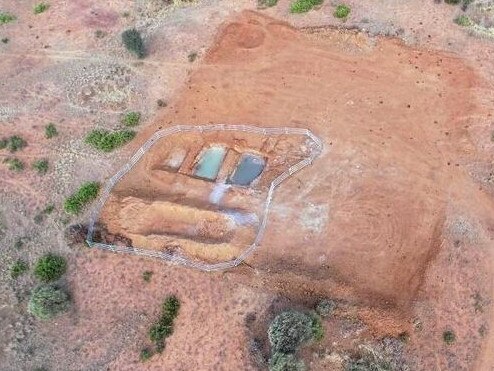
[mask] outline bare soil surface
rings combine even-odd
[[[46,13],[34,15],[30,4],[5,1],[0,10],[15,13],[17,21],[0,27],[0,37],[10,39],[1,45],[0,136],[23,135],[29,146],[14,155],[0,150],[1,159],[14,156],[26,162],[26,171],[14,174],[0,163],[0,240],[1,246],[0,325],[4,330],[0,343],[0,370],[28,370],[40,367],[56,370],[106,369],[119,370],[246,370],[265,369],[270,349],[265,334],[270,320],[284,308],[311,309],[320,298],[330,297],[339,303],[334,315],[323,321],[326,337],[299,353],[311,370],[344,370],[348,358],[366,346],[390,348],[395,363],[413,370],[492,370],[494,366],[494,312],[491,305],[494,297],[494,201],[493,47],[492,41],[473,38],[452,22],[461,8],[432,2],[391,0],[378,5],[371,1],[348,1],[353,11],[345,22],[333,18],[334,4],[329,2],[304,15],[289,14],[289,0],[261,12],[239,12],[256,6],[249,1],[160,4],[156,2],[113,1],[104,4],[88,1],[52,4]],[[324,140],[325,150],[315,163],[281,185],[274,198],[264,242],[245,265],[224,273],[207,274],[148,259],[69,247],[63,233],[68,222],[87,221],[88,214],[70,219],[62,212],[62,200],[86,180],[107,180],[154,131],[181,123],[192,124],[225,123],[309,128]],[[141,219],[138,224],[121,217],[128,229],[147,235],[156,225],[142,217],[143,207],[167,216],[166,232],[191,240],[189,224],[212,217],[217,230],[204,229],[201,242],[215,240],[228,224],[206,205],[213,185],[178,172],[160,171],[153,161],[147,161],[129,177],[134,195],[123,182],[113,197],[122,197]],[[30,273],[14,281],[8,269],[17,258],[26,259],[32,268],[36,259],[48,250],[63,254],[69,261],[69,270],[61,283],[71,291],[74,304],[70,312],[52,321],[39,322],[25,311],[30,291],[37,283]],[[125,148],[110,154],[99,154],[84,144],[83,136],[93,128],[118,128],[124,111],[139,110],[143,118],[138,137]],[[174,293],[183,302],[174,330],[163,353],[144,363],[138,360],[141,349],[149,345],[148,330],[158,315],[163,298]],[[150,57],[138,62],[121,47],[119,32],[134,25],[142,31]],[[150,173],[148,178],[197,193],[152,201],[153,193],[140,177]],[[30,169],[33,160],[47,157],[51,170],[43,178]],[[53,121],[61,134],[54,140],[44,138],[44,125]],[[443,340],[443,332],[454,331],[457,340],[449,346]],[[57,205],[54,213],[34,219],[50,203]],[[240,196],[238,203],[256,210],[258,204]],[[200,249],[200,258],[222,259]],[[142,279],[144,271],[154,272],[149,283]],[[182,223],[174,223],[177,206],[181,213]],[[166,158],[169,167],[183,154]],[[187,61],[191,52],[199,53],[196,62]],[[204,138],[205,145],[219,138]],[[156,152],[150,159],[162,160]]]

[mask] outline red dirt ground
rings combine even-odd
[[[2,263],[21,256],[32,262],[44,252],[56,250],[70,258],[68,281],[75,303],[73,311],[51,322],[33,322],[25,312],[25,293],[37,283],[30,276],[2,287],[1,323],[6,332],[0,341],[0,362],[5,369],[30,369],[47,364],[53,369],[256,370],[249,355],[249,339],[265,335],[267,321],[282,308],[312,306],[319,298],[328,296],[342,300],[336,316],[324,321],[326,340],[305,350],[303,356],[311,370],[338,370],[343,365],[335,357],[342,351],[355,350],[361,342],[408,331],[407,360],[412,370],[493,370],[494,360],[494,313],[491,300],[494,296],[493,145],[492,44],[471,38],[452,23],[454,8],[420,1],[389,1],[382,8],[369,1],[353,2],[349,26],[360,17],[390,18],[420,45],[449,52],[413,48],[393,39],[371,38],[359,32],[315,28],[296,30],[283,22],[247,11],[223,24],[211,49],[203,52],[216,25],[235,9],[253,5],[240,1],[199,6],[152,24],[147,40],[151,56],[138,65],[120,48],[119,31],[136,23],[134,18],[115,17],[132,6],[123,1],[112,1],[103,9],[93,0],[78,0],[72,4],[54,3],[44,19],[31,14],[33,9],[19,10],[19,21],[1,29],[3,36],[11,38],[0,64],[5,74],[0,107],[21,109],[4,123],[2,135],[23,134],[30,144],[19,156],[29,165],[36,157],[47,156],[56,168],[49,181],[30,172],[13,175],[1,167],[0,220],[9,227],[1,248],[13,245],[14,236],[31,236],[25,246]],[[32,216],[49,201],[60,203],[80,182],[107,177],[158,128],[183,123],[219,123],[307,127],[325,140],[325,151],[315,164],[281,186],[275,195],[264,243],[245,265],[227,273],[206,274],[152,260],[95,251],[69,249],[62,235],[63,226],[57,213],[41,226],[33,225]],[[157,98],[164,98],[171,104],[125,149],[105,157],[80,144],[84,133],[95,127],[113,128],[123,109],[143,108],[144,122],[155,115]],[[183,308],[164,353],[143,364],[138,361],[140,349],[149,344],[147,332],[165,295],[178,294]],[[86,86],[84,70],[92,72],[100,96],[123,81],[101,83],[99,64],[114,58],[124,67],[122,80],[131,81],[124,100],[116,105],[79,101]],[[304,16],[288,15],[289,0],[266,12],[298,26],[334,25],[331,2]],[[61,132],[57,143],[43,139],[43,126],[53,120]],[[443,344],[442,333],[453,329],[458,339],[451,347]],[[186,61],[188,52],[200,50],[200,59],[193,64]],[[92,33],[99,28],[114,35],[100,41]],[[249,313],[258,314],[253,329],[245,326]],[[178,95],[173,94],[192,69],[196,69]],[[143,281],[142,271],[154,271],[150,284]],[[23,350],[16,353],[9,346],[15,343]],[[21,320],[29,322],[24,330],[17,327]],[[21,6],[11,1],[9,11]],[[1,272],[8,275],[6,262]]]
[[[140,136],[142,143],[156,128],[181,123],[247,123],[260,126],[289,126],[309,128],[325,141],[325,151],[315,164],[284,184],[276,194],[265,238],[261,248],[248,262],[253,269],[238,270],[242,282],[274,290],[293,297],[314,297],[329,296],[385,310],[367,317],[362,309],[359,316],[377,335],[396,334],[405,330],[410,331],[417,298],[432,297],[427,289],[435,279],[426,272],[452,241],[448,234],[448,222],[464,214],[480,220],[481,229],[488,230],[494,225],[488,211],[494,208],[492,200],[474,183],[457,159],[471,152],[473,148],[462,118],[475,114],[476,106],[472,89],[479,81],[472,68],[451,54],[414,49],[394,40],[379,40],[376,45],[360,33],[343,33],[346,43],[344,48],[336,41],[341,35],[334,31],[314,30],[304,35],[284,23],[248,11],[223,27],[202,65],[189,80],[186,88],[173,104],[172,112],[165,115]],[[461,354],[454,362],[462,367],[469,364],[470,355]],[[467,209],[451,211],[454,205],[462,203],[469,199]],[[492,267],[479,260],[479,272],[488,272]],[[485,231],[479,239],[486,244],[491,237]],[[464,336],[476,329],[457,329]],[[438,365],[452,361],[438,359]],[[478,345],[482,340],[477,338],[473,343]]]

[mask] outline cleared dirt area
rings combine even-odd
[[[28,370],[43,367],[50,370],[266,370],[270,349],[266,336],[267,325],[282,309],[310,310],[323,297],[337,301],[335,314],[323,320],[325,338],[304,348],[299,354],[310,370],[345,370],[348,359],[369,345],[391,348],[394,370],[413,370],[492,370],[494,366],[494,300],[494,151],[492,42],[471,38],[451,22],[461,9],[431,2],[389,0],[379,6],[370,1],[349,1],[353,11],[346,22],[333,19],[334,4],[328,2],[304,15],[289,15],[290,1],[280,0],[276,7],[254,13],[255,4],[248,1],[181,3],[165,7],[152,1],[98,3],[86,0],[52,5],[45,19],[32,15],[32,8],[17,10],[18,22],[0,28],[1,36],[12,40],[1,46],[0,72],[5,72],[0,90],[1,137],[20,133],[29,145],[16,155],[30,167],[35,158],[48,157],[51,167],[45,178],[27,170],[17,175],[0,166],[0,233],[1,253],[0,326],[5,330],[0,342],[0,370]],[[244,264],[226,272],[204,273],[155,260],[68,245],[64,232],[68,223],[87,222],[90,213],[68,219],[61,209],[63,201],[82,181],[109,179],[155,131],[179,124],[205,125],[219,123],[308,128],[324,141],[324,150],[313,164],[281,184],[274,196],[262,244]],[[306,155],[306,143],[294,138],[282,140],[233,133],[200,135],[190,134],[164,138],[113,191],[100,219],[109,230],[148,248],[186,254],[200,260],[215,262],[236,257],[255,236],[269,180]],[[8,267],[18,258],[26,259],[31,269],[36,259],[51,250],[68,257],[68,273],[61,283],[70,290],[73,303],[70,312],[51,321],[36,321],[26,310],[29,293],[37,283],[31,272],[13,281]],[[193,175],[202,153],[213,145],[229,148],[217,180],[228,180],[241,153],[250,152],[267,160],[264,175],[248,188],[216,189],[218,184]],[[84,136],[91,128],[118,128],[123,111],[140,110],[143,119],[136,139],[120,151],[101,155],[84,144]],[[150,345],[148,330],[157,319],[164,296],[175,294],[181,301],[180,313],[163,352],[142,363],[138,358],[142,349]],[[120,31],[135,25],[142,31],[150,55],[142,61],[133,60],[120,45]],[[43,129],[47,122],[55,122],[60,133],[56,141],[47,141]],[[57,208],[39,222],[34,219],[49,202]],[[345,29],[357,27],[378,34],[399,36],[402,40]],[[456,338],[453,344],[445,344],[444,332],[452,331]],[[14,12],[19,4],[9,1],[5,9]],[[190,52],[197,52],[198,59],[189,63]],[[224,195],[219,207],[215,191]],[[239,214],[225,214],[223,205]],[[107,33],[104,37],[94,36],[97,30]],[[240,214],[248,224],[237,223]],[[148,283],[143,273],[152,272]],[[3,150],[2,159],[12,155]]]

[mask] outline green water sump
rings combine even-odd
[[[196,166],[194,173],[195,176],[203,178],[210,180],[215,180],[217,176],[224,159],[226,151],[225,147],[215,146],[209,148],[203,152]]]

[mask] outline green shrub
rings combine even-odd
[[[154,354],[152,350],[149,348],[145,348],[141,350],[140,355],[140,360],[141,362],[145,362],[149,360],[153,355]]]
[[[291,4],[290,8],[290,12],[293,13],[303,13],[307,12],[313,8],[314,7],[323,3],[323,0],[297,0]]]
[[[170,336],[173,332],[173,325],[174,319],[177,315],[180,307],[180,303],[178,299],[174,296],[168,296],[165,300],[162,306],[162,311],[160,317],[156,323],[150,328],[149,333],[150,338],[155,344],[158,351],[164,350],[164,342],[166,338]]]
[[[180,307],[180,303],[178,299],[174,296],[169,296],[169,297],[165,299],[164,304],[163,302],[162,310],[164,314],[169,316],[174,319],[178,314]]]
[[[444,0],[445,2],[445,3],[453,5],[455,5],[459,4],[462,0]]]
[[[311,315],[312,321],[312,336],[315,341],[319,341],[323,339],[324,337],[324,328],[322,324],[321,318],[316,314],[315,313]]]
[[[456,18],[455,18],[454,22],[459,25],[464,27],[468,27],[472,25],[473,25],[473,23],[467,15],[461,15]]]
[[[4,149],[6,148],[11,152],[13,153],[24,148],[27,144],[27,143],[22,137],[15,135],[8,138],[3,138],[0,142],[0,149]]]
[[[135,29],[128,29],[122,33],[122,40],[127,50],[136,55],[140,59],[145,57],[146,53],[143,40],[139,32]]]
[[[258,0],[258,8],[266,8],[275,6],[277,4],[278,0]]]
[[[32,166],[38,173],[38,174],[43,175],[47,173],[49,168],[49,165],[48,160],[44,159],[40,159],[40,160],[35,161]]]
[[[138,112],[129,112],[125,114],[122,120],[122,122],[125,126],[129,127],[133,127],[138,125],[141,117],[141,114]]]
[[[1,39],[2,43],[7,44],[9,41],[9,39],[7,38],[3,38]]]
[[[45,12],[50,6],[49,4],[41,2],[41,3],[36,4],[33,10],[34,10],[34,14],[39,14]]]
[[[269,364],[269,371],[305,371],[306,369],[304,362],[302,360],[298,360],[294,354],[288,354],[280,352],[275,352],[270,359]]]
[[[45,137],[48,139],[50,139],[58,135],[58,132],[54,124],[53,123],[49,123],[45,128]]]
[[[6,24],[14,21],[16,18],[15,16],[9,13],[4,12],[0,12],[0,24]]]
[[[335,17],[341,19],[347,18],[351,11],[350,7],[344,4],[341,4],[336,7],[334,14]]]
[[[34,273],[37,278],[43,282],[48,282],[53,281],[58,279],[66,272],[67,266],[66,260],[61,256],[49,253],[39,259],[36,264],[34,269]]]
[[[123,130],[112,132],[105,130],[94,130],[87,135],[85,140],[87,144],[91,145],[95,148],[104,152],[110,152],[119,147],[125,144],[134,138],[136,133],[130,130]]]
[[[16,279],[25,273],[28,269],[28,264],[24,261],[20,259],[19,258],[10,268],[10,274],[13,279]]]
[[[327,299],[322,299],[317,305],[315,311],[322,317],[327,317],[332,314],[336,307],[337,306],[335,301]]]
[[[292,353],[296,351],[303,343],[307,342],[313,338],[313,319],[308,315],[294,310],[290,310],[280,313],[270,324],[268,331],[268,336],[273,352]]]
[[[86,205],[97,197],[101,185],[97,182],[86,182],[73,194],[65,200],[64,207],[65,211],[70,214],[77,214],[81,212],[85,205]]]
[[[28,311],[36,317],[43,320],[52,318],[68,309],[70,302],[69,296],[65,291],[58,287],[53,285],[41,285],[34,289],[31,295],[28,305]]]
[[[449,345],[453,344],[456,340],[456,336],[454,332],[450,330],[448,330],[443,332],[443,341],[448,345]]]
[[[24,170],[24,163],[20,160],[16,158],[7,158],[2,162],[6,163],[10,171],[20,172]]]

